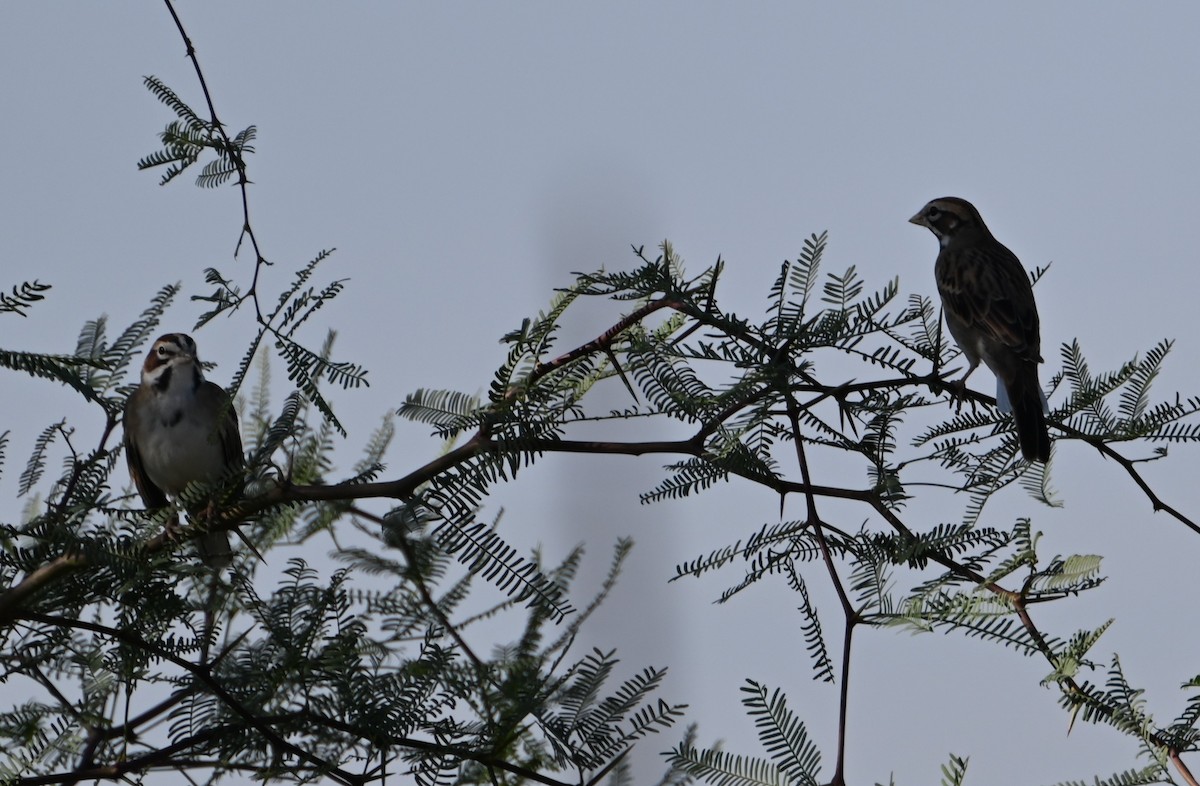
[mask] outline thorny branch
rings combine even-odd
[[[251,516],[296,502],[359,501],[374,498],[407,499],[423,484],[485,452],[517,449],[537,453],[582,453],[628,455],[660,454],[707,457],[706,439],[726,421],[767,395],[767,382],[762,389],[701,424],[691,436],[676,440],[640,441],[584,441],[564,439],[542,439],[501,445],[492,437],[486,424],[462,445],[400,478],[381,482],[319,486],[281,484],[261,496],[245,500],[223,514],[214,528],[228,527]],[[916,536],[874,490],[826,486],[813,483],[808,473],[800,415],[828,397],[844,401],[848,393],[871,390],[874,383],[886,389],[928,389],[942,383],[937,375],[915,376],[830,386],[811,380],[787,388],[787,416],[796,448],[801,480],[745,474],[744,479],[782,494],[797,493],[804,496],[808,510],[807,526],[813,527],[845,617],[837,774],[833,783],[843,783],[849,656],[852,632],[859,619],[846,594],[825,540],[816,507],[818,498],[852,500],[868,506],[887,525],[908,540],[915,541]],[[624,331],[662,309],[673,309],[704,320],[694,305],[674,297],[654,300],[588,342],[536,366],[526,387],[592,354],[611,354]],[[28,610],[33,599],[47,587],[88,564],[80,555],[64,555],[40,568],[0,596],[0,624],[20,619],[49,619]],[[982,586],[1010,605],[1043,656],[1053,665],[1053,652],[1031,615],[1024,594],[990,581],[976,570],[936,550],[928,554],[929,559],[956,576]],[[1132,462],[1107,444],[1085,436],[1060,423],[1054,424],[1065,437],[1081,439],[1122,465],[1158,510],[1164,510],[1194,531],[1200,531],[1191,519],[1162,502],[1137,472]],[[1166,738],[1153,739],[1167,749],[1176,768],[1188,783],[1195,784],[1181,758]],[[164,533],[146,543],[149,552],[175,547],[175,542]],[[1061,681],[1062,690],[1079,696],[1085,695],[1070,678]],[[481,662],[460,638],[457,645],[479,669]],[[793,397],[796,392],[817,393],[816,397],[802,404]],[[449,620],[442,620],[449,635],[457,633]],[[505,397],[511,401],[522,393],[514,388]],[[359,777],[344,772],[348,783]],[[993,400],[981,394],[972,394],[989,403]],[[426,601],[436,610],[432,595]]]
[[[191,61],[209,111],[211,123],[221,137],[226,151],[237,172],[242,208],[242,227],[237,246],[239,250],[243,239],[248,239],[255,254],[255,267],[251,286],[248,294],[252,296],[258,321],[266,326],[266,321],[262,313],[257,295],[257,290],[260,272],[262,268],[271,264],[262,254],[250,220],[248,186],[250,182],[247,172],[246,164],[238,148],[229,137],[217,114],[214,101],[198,59],[195,47],[182,22],[171,0],[163,0],[185,45],[187,58]]]

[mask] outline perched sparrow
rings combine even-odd
[[[243,466],[244,460],[237,418],[223,387],[204,379],[193,338],[181,333],[163,335],[155,341],[143,365],[140,385],[129,398],[124,411],[125,450],[129,472],[147,508],[158,508],[167,505],[167,495],[178,496],[191,482],[214,483]],[[199,551],[206,565],[218,570],[231,564],[232,556],[228,532],[207,532],[199,538]]]
[[[1016,256],[992,236],[975,207],[963,199],[947,197],[931,201],[909,221],[929,228],[938,239],[940,248],[935,265],[935,276],[949,330],[970,364],[961,385],[982,360],[997,377],[997,403],[1002,412],[1012,412],[1023,457],[1029,461],[1047,461],[1050,454],[1050,441],[1045,416],[1049,409],[1038,379],[1037,364],[1041,362],[1039,319],[1030,279]]]

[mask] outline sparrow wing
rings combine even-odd
[[[988,365],[997,375],[997,399],[999,410],[1013,414],[1023,457],[1029,461],[1047,461],[1050,453],[1050,441],[1045,417],[1046,402],[1037,377],[1037,363],[1041,362],[1038,314],[1030,280],[1014,254],[998,242],[981,247],[970,247],[953,250],[945,260],[939,257],[937,279],[949,322],[951,313],[983,355]]]
[[[1018,359],[1035,363],[1041,362],[1038,314],[1030,280],[1016,256],[1000,243],[993,243],[983,248],[971,247],[949,251],[955,258],[944,266],[938,277],[938,285],[945,307],[971,332],[979,335],[990,344],[1008,349]]]
[[[131,395],[127,401],[123,416],[124,440],[124,448],[127,461],[128,471],[147,510],[167,506],[167,499],[165,493],[151,481],[144,468],[142,457],[137,447],[135,437],[140,431],[139,403],[144,391],[140,388]]]
[[[245,463],[237,413],[231,402],[227,393],[220,385],[206,380],[197,392],[198,404],[203,409],[222,412],[222,419],[216,436],[221,447],[226,471],[241,470]],[[237,488],[241,491],[241,482]]]
[[[232,486],[233,493],[239,497],[244,487],[244,477],[241,473],[245,463],[237,414],[226,391],[217,384],[206,380],[197,391],[198,406],[207,411],[214,411],[222,413],[216,436],[221,448],[226,473],[232,474],[236,472],[238,476]],[[199,540],[200,553],[206,564],[218,570],[228,566],[232,561],[232,554],[228,531],[211,531],[204,534]],[[261,554],[235,526],[234,531],[261,560]]]

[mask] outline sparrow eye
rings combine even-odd
[[[941,211],[935,206],[930,206],[926,214],[928,218],[933,219],[937,219],[940,215]]]
[[[158,346],[156,352],[159,357],[166,357],[168,354],[168,349],[164,346]]]

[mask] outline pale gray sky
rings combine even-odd
[[[1003,8],[941,3],[524,3],[519,4],[207,2],[180,6],[223,119],[233,130],[258,125],[258,152],[250,160],[252,217],[278,286],[323,248],[338,247],[324,275],[351,278],[347,292],[321,314],[309,336],[336,326],[341,356],[367,364],[372,385],[335,402],[352,433],[344,454],[349,465],[381,415],[418,386],[484,390],[503,352],[496,339],[542,307],[573,270],[632,265],[629,247],[670,239],[695,268],[726,258],[725,307],[756,316],[782,259],[796,257],[809,233],[830,230],[829,271],[853,264],[875,286],[898,274],[903,291],[933,294],[934,238],[905,220],[932,197],[954,194],[974,201],[995,233],[1030,267],[1055,262],[1039,289],[1046,380],[1061,367],[1058,346],[1078,337],[1096,368],[1109,368],[1166,336],[1179,340],[1158,392],[1200,389],[1200,340],[1195,329],[1197,162],[1200,5],[1181,3],[1008,3]],[[106,312],[116,327],[131,322],[161,285],[182,279],[186,295],[204,293],[203,267],[246,276],[250,260],[231,261],[241,209],[235,190],[201,191],[185,181],[164,189],[134,168],[170,115],[140,84],[153,73],[196,105],[201,97],[168,13],[160,4],[5,2],[0,9],[0,224],[4,288],[33,277],[56,287],[29,319],[4,319],[4,348],[70,352],[83,321]],[[722,545],[777,517],[777,500],[739,483],[686,503],[639,507],[636,494],[654,484],[662,459],[606,460],[553,456],[499,493],[515,546],[543,543],[554,553],[586,539],[597,576],[615,536],[631,534],[639,543],[622,585],[593,627],[594,643],[620,647],[626,666],[671,665],[665,699],[691,702],[704,741],[723,736],[734,750],[758,755],[737,689],[746,676],[786,689],[833,767],[836,689],[812,683],[790,592],[768,582],[726,607],[710,606],[721,582],[665,584],[675,564]],[[971,756],[970,784],[1048,783],[1133,767],[1134,743],[1106,727],[1068,726],[1054,690],[1037,687],[1048,666],[970,639],[860,631],[855,652],[848,773],[851,782],[934,783],[948,751]],[[1058,444],[1054,475],[1066,508],[1040,509],[1014,489],[993,510],[1003,527],[1016,515],[1033,515],[1046,553],[1103,553],[1111,582],[1088,596],[1038,613],[1059,636],[1118,617],[1094,653],[1103,661],[1115,649],[1162,719],[1183,707],[1177,685],[1200,670],[1194,584],[1197,541],[1139,497],[1117,466],[1080,445]],[[1,389],[13,434],[0,496],[10,499],[35,433],[65,415],[86,435],[93,415],[68,391],[6,375]],[[252,326],[246,314],[195,334],[216,381],[227,382]],[[1173,506],[1200,512],[1193,447],[1172,447],[1173,461],[1145,470]],[[397,476],[434,456],[439,446],[419,424],[402,423],[389,467]],[[580,339],[602,330],[618,312],[595,304],[569,330]],[[637,765],[645,780],[661,768],[650,754],[675,742],[665,735],[645,741]],[[166,328],[189,329],[201,309],[183,297]],[[838,631],[835,601],[829,592],[815,597],[829,633]],[[958,520],[961,507],[942,507],[923,523]]]

